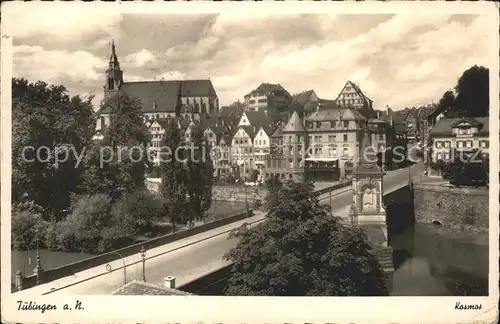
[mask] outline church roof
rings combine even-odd
[[[177,107],[180,106],[180,97],[209,97],[216,98],[216,93],[210,80],[160,80],[157,81],[124,82],[120,90],[131,97],[136,97],[141,100],[143,113],[168,112],[176,112]],[[105,113],[109,113],[109,111],[102,111]]]

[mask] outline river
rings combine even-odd
[[[489,263],[488,234],[475,234],[438,227],[433,225],[415,224],[390,239],[390,243],[394,250],[394,257],[395,271],[391,276],[392,283],[391,296],[448,296],[467,295],[484,296],[488,295],[488,267]]]

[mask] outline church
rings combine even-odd
[[[124,81],[124,75],[121,69],[116,51],[114,40],[111,45],[111,53],[107,70],[105,72],[104,99],[110,98],[118,93],[124,93],[131,97],[139,98],[142,104],[142,110],[144,121],[148,123],[156,119],[161,119],[169,117],[178,117],[184,114],[188,114],[198,116],[208,116],[219,111],[219,104],[216,92],[210,79],[190,80],[170,80],[127,82]],[[104,109],[99,112],[100,119],[97,122],[97,129],[101,130],[101,124],[105,126],[109,125],[109,118],[111,111]]]

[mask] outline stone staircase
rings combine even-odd
[[[375,249],[375,253],[383,270],[386,272],[390,273],[394,271],[393,258],[393,250],[390,246],[388,247],[379,245],[374,248]]]

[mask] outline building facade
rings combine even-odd
[[[336,99],[337,106],[342,107],[353,107],[364,116],[367,118],[375,117],[375,113],[373,107],[373,101],[366,96],[363,92],[358,85],[351,81],[347,81],[343,88],[340,92]]]
[[[455,158],[451,155],[455,152],[470,156],[474,152],[478,150],[482,156],[489,157],[489,117],[478,117],[476,118],[441,118],[432,129],[430,133],[432,141],[432,151],[434,161],[441,160],[445,161]]]

